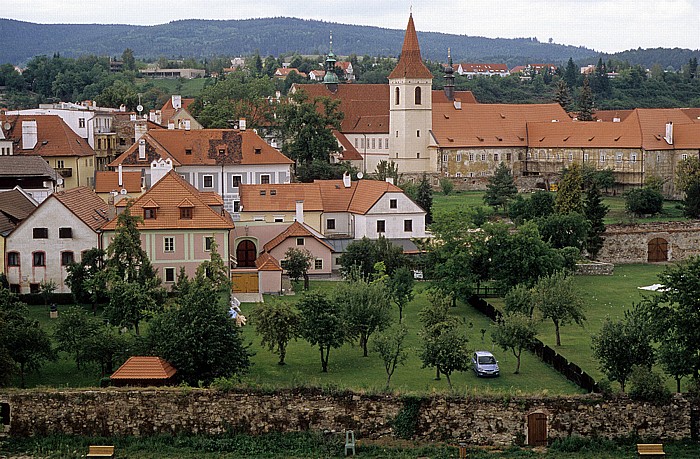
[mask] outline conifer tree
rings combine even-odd
[[[609,208],[602,201],[602,197],[599,189],[597,183],[593,182],[586,192],[586,199],[584,205],[584,214],[590,225],[586,241],[586,249],[590,257],[595,259],[603,244],[604,240],[601,235],[605,232],[605,225],[603,220]]]
[[[563,78],[569,88],[573,88],[578,86],[578,80],[580,72],[574,63],[571,57],[570,57],[567,63],[566,68],[564,72]]]
[[[484,196],[484,202],[498,210],[499,206],[505,213],[509,202],[517,195],[517,191],[511,171],[504,162],[501,162],[494,172],[494,175],[489,178],[486,188],[486,192]]]
[[[560,181],[559,182],[558,190],[555,201],[555,209],[557,213],[564,214],[575,212],[583,214],[582,190],[583,180],[581,171],[581,167],[577,164],[572,164],[569,168],[564,170]]]
[[[558,79],[557,84],[554,101],[558,103],[564,110],[568,112],[571,108],[572,100],[567,83],[562,79]]]
[[[422,178],[418,186],[416,194],[416,202],[426,213],[425,221],[426,225],[432,224],[432,205],[433,201],[432,188],[426,174],[423,174]]]
[[[580,121],[593,121],[594,100],[589,81],[587,76],[585,77],[583,83],[581,91],[578,102],[578,108],[579,112],[578,119]]]

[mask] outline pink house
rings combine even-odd
[[[143,222],[138,225],[141,235],[142,246],[154,266],[166,285],[173,285],[182,266],[188,275],[193,278],[197,268],[202,262],[210,259],[213,242],[216,242],[218,253],[227,261],[229,257],[229,235],[235,226],[230,216],[223,208],[223,199],[215,192],[200,192],[174,171],[170,171],[141,196],[132,202],[131,213],[143,217]],[[115,232],[117,220],[116,217],[104,226],[102,237],[103,246],[107,247]],[[116,203],[117,213],[123,212],[127,204],[125,199]]]

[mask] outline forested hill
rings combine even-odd
[[[40,54],[51,55],[58,53],[69,58],[87,54],[120,56],[125,48],[131,48],[137,58],[192,57],[199,59],[216,55],[221,56],[251,55],[257,51],[263,56],[294,52],[305,54],[324,54],[328,51],[329,32],[333,32],[335,53],[342,55],[396,56],[400,51],[405,31],[289,18],[216,21],[210,20],[184,20],[156,26],[35,24],[0,18],[0,63],[23,63]],[[585,48],[542,43],[529,39],[494,39],[435,33],[418,33],[424,58],[435,60],[445,60],[448,47],[452,49],[454,61],[490,61],[507,63],[511,66],[533,62],[547,62],[562,63],[572,56],[576,61],[597,56],[597,52]]]

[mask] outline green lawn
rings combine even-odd
[[[329,361],[329,372],[324,375],[321,371],[319,350],[302,340],[290,343],[286,359],[287,365],[279,366],[277,356],[259,346],[259,340],[252,325],[242,328],[247,342],[251,342],[255,355],[252,359],[254,364],[246,381],[253,384],[265,386],[281,386],[304,385],[348,388],[361,391],[380,391],[384,389],[386,377],[382,361],[375,355],[364,358],[360,347],[347,344],[338,349],[331,349]],[[490,338],[491,322],[470,307],[462,305],[454,309],[453,313],[464,320],[464,325],[467,329],[471,347],[475,349],[492,350],[499,360],[501,367],[501,378],[479,379],[470,371],[453,374],[452,380],[455,391],[465,394],[480,393],[548,393],[563,394],[580,393],[579,388],[529,354],[523,356],[520,375],[513,374],[516,362],[513,356],[494,347]],[[409,357],[405,365],[397,369],[391,381],[391,389],[403,392],[421,392],[448,391],[448,385],[444,375],[440,381],[433,380],[436,372],[432,369],[423,369],[416,353],[421,341],[418,336],[421,325],[418,319],[418,311],[427,305],[428,299],[424,289],[427,284],[419,284],[417,298],[404,310],[404,321],[409,329],[408,345]],[[333,286],[333,282],[313,282],[312,289],[330,290]],[[242,309],[244,314],[248,314],[253,305],[245,304]],[[486,331],[482,342],[482,329]]]

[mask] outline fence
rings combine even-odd
[[[553,368],[575,384],[589,392],[597,391],[595,380],[578,366],[557,353],[556,351],[535,338],[533,344],[529,350],[533,352],[538,358]],[[468,303],[477,310],[495,322],[501,321],[502,313],[483,299],[475,295],[469,298]]]

